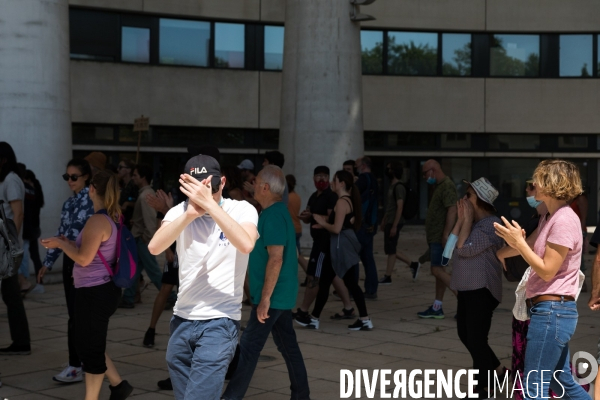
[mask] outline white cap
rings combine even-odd
[[[247,170],[254,170],[254,165],[252,161],[248,159],[244,159],[237,167],[238,169]]]
[[[463,181],[471,186],[476,193],[477,197],[483,201],[493,206],[493,202],[498,198],[499,192],[486,178],[482,177],[477,180],[473,182]]]

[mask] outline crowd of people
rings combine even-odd
[[[140,273],[142,269],[158,291],[142,345],[153,347],[160,313],[173,308],[166,360],[170,376],[157,384],[163,389],[173,389],[176,399],[243,399],[269,333],[287,364],[292,399],[310,399],[310,390],[305,366],[293,325],[318,330],[332,284],[344,307],[329,318],[355,320],[347,329],[369,331],[375,326],[368,312],[367,301],[377,299],[378,285],[391,285],[396,259],[405,263],[413,280],[417,280],[422,261],[429,260],[435,281],[433,304],[417,317],[444,319],[443,300],[447,287],[457,298],[457,335],[473,358],[473,369],[509,376],[525,389],[560,392],[559,382],[571,399],[588,398],[584,389],[573,380],[569,363],[569,343],[577,324],[576,299],[584,281],[580,278],[587,206],[581,201],[583,190],[577,166],[564,160],[548,160],[540,163],[525,187],[527,202],[536,211],[525,227],[498,215],[494,204],[500,192],[485,177],[465,182],[466,192],[460,199],[455,184],[435,159],[424,162],[421,175],[432,191],[425,222],[428,252],[417,262],[398,250],[399,235],[407,219],[413,218],[413,190],[403,181],[404,165],[397,160],[385,166],[389,187],[380,216],[380,180],[373,172],[369,156],[347,161],[333,175],[328,166],[316,166],[313,172],[315,190],[302,210],[302,200],[295,191],[296,177],[284,174],[285,155],[275,150],[265,153],[262,168],[257,172],[251,160],[222,168],[218,149],[207,145],[191,154],[179,177],[179,189],[168,193],[151,187],[155,173],[151,166],[124,159],[111,169],[104,154],[96,152],[68,161],[63,177],[73,194],[64,202],[56,235],[40,240],[40,213],[45,198],[35,174],[19,163],[9,143],[0,142],[0,195],[7,218],[13,220],[34,266],[37,285],[29,279],[29,258],[24,258],[15,274],[2,280],[2,297],[7,307],[12,344],[0,350],[3,355],[31,354],[29,330],[23,299],[29,292],[44,293],[44,279],[62,253],[62,276],[67,309],[68,362],[63,371],[51,378],[60,383],[86,382],[86,400],[97,399],[105,375],[110,382],[111,400],[126,399],[134,389],[119,374],[105,350],[109,320],[118,308],[134,308],[147,284]],[[507,280],[525,285],[527,318],[513,318],[513,361],[510,371],[502,365],[487,342],[494,311],[502,301],[503,272]],[[119,256],[120,227],[127,226],[135,241],[138,259],[132,286],[122,291],[116,286],[106,265],[113,265]],[[373,252],[373,239],[381,229],[387,258],[384,275],[379,279]],[[600,309],[600,254],[596,257],[590,308]],[[302,222],[308,225],[313,244],[307,261],[301,253]],[[241,303],[251,305],[250,318],[240,338]],[[481,398],[490,398],[490,389],[483,378],[475,389]],[[549,382],[534,371],[564,369]],[[298,264],[307,276],[303,284],[298,281]],[[38,242],[48,250],[42,262],[38,250]],[[359,287],[360,263],[364,269],[364,288]],[[299,286],[304,286],[301,302],[296,309]],[[156,257],[164,253],[165,264],[161,269]],[[590,242],[600,243],[600,229]],[[225,377],[231,379],[223,394]]]

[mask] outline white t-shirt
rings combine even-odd
[[[179,264],[179,291],[173,314],[188,320],[205,320],[225,317],[235,320],[241,320],[241,303],[243,295],[243,287],[249,256],[238,251],[229,241],[209,214],[196,219],[185,228],[177,239],[177,252]],[[256,209],[246,201],[238,201],[224,198],[222,209],[238,223],[249,222],[257,226],[258,216]],[[187,207],[186,202],[182,202],[168,211],[163,221],[171,222],[184,214]]]

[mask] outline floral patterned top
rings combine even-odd
[[[94,213],[94,208],[93,203],[89,197],[89,188],[87,186],[78,193],[68,198],[63,205],[61,213],[61,222],[59,227],[55,236],[63,235],[70,240],[76,240],[79,234],[83,229],[87,221]],[[50,270],[62,252],[62,249],[49,249],[42,264]]]

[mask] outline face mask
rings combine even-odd
[[[433,185],[437,183],[436,178],[432,177],[429,177],[426,182],[428,183],[426,184]]]
[[[456,246],[459,237],[451,233],[448,238],[446,245],[443,252],[442,261],[442,266],[447,266],[452,256],[454,250]]]
[[[526,198],[529,205],[533,208],[537,208],[542,202],[543,201],[537,201],[534,196],[530,196]]]
[[[322,191],[328,188],[329,186],[329,182],[323,181],[319,181],[315,182],[315,187],[316,187],[318,191]]]

